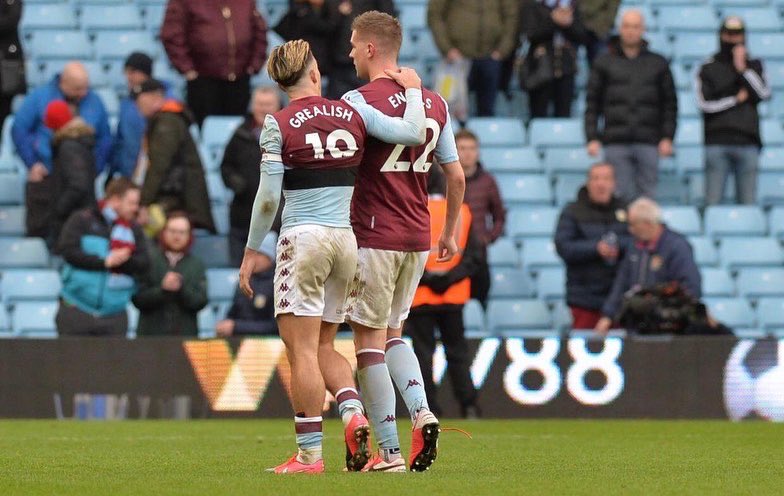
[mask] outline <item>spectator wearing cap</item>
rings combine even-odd
[[[146,53],[134,52],[129,55],[124,64],[124,73],[127,83],[128,95],[120,101],[119,117],[114,138],[110,167],[108,177],[110,178],[116,175],[131,178],[136,167],[146,124],[145,119],[140,113],[132,97],[133,88],[152,78],[153,61]],[[167,89],[167,96],[172,96],[171,89],[167,83],[163,82]]]
[[[250,284],[254,293],[253,299],[249,299],[237,288],[234,295],[233,303],[228,311],[225,319],[220,321],[216,325],[216,334],[221,337],[228,337],[236,335],[277,335],[277,327],[274,315],[274,301],[273,297],[277,234],[272,230],[264,239],[259,251],[263,256],[255,268],[255,272],[251,275]]]
[[[267,27],[253,0],[222,0],[218,6],[214,2],[180,0],[169,0],[160,34],[161,41],[172,64],[187,80],[187,102],[200,126],[207,115],[244,115],[247,109],[250,97],[250,77],[261,70],[266,60],[267,40],[266,35]]]
[[[161,336],[165,335],[192,336],[198,335],[197,314],[208,304],[206,274],[206,270],[203,261],[190,253],[193,237],[192,227],[187,215],[183,212],[172,212],[168,217],[164,227],[160,234],[158,246],[151,248],[149,269],[139,282],[139,289],[132,299],[133,303],[140,311],[137,336]]]
[[[94,187],[95,175],[95,159],[93,151],[95,146],[95,130],[80,117],[74,117],[67,103],[62,100],[54,100],[47,105],[43,123],[54,133],[52,140],[53,158],[51,208],[51,225],[49,245],[54,247],[63,225],[74,211],[93,205],[95,201]]]
[[[142,184],[141,203],[143,207],[158,206],[166,213],[178,210],[184,210],[190,218],[194,228],[202,228],[214,233],[215,231],[203,167],[198,153],[197,146],[189,130],[192,120],[190,113],[181,102],[166,97],[164,84],[154,79],[149,79],[133,88],[133,97],[141,114],[148,121],[142,151],[144,155],[134,173],[134,182]],[[149,220],[148,211],[143,209],[139,220],[143,225]]]
[[[26,232],[28,236],[48,237],[50,225],[51,181],[50,174],[52,170],[52,130],[44,124],[44,115],[48,104],[55,100],[64,100],[70,108],[72,114],[80,117],[95,130],[96,144],[94,151],[97,175],[105,168],[111,150],[112,140],[107,112],[99,96],[89,88],[89,74],[82,63],[73,61],[66,64],[61,73],[55,76],[50,82],[35,89],[27,94],[15,116],[11,132],[15,148],[28,170],[26,189]]]
[[[762,61],[749,56],[746,46],[746,32],[743,20],[736,16],[729,16],[724,20],[720,29],[720,51],[700,67],[696,80],[696,94],[704,122],[705,164],[705,200],[707,205],[719,204],[722,199],[728,177],[732,172],[735,176],[736,202],[743,204],[753,204],[756,200],[757,177],[761,140],[758,107],[759,103],[771,97],[771,89],[766,78]]]

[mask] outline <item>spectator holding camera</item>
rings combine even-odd
[[[746,49],[745,24],[739,16],[728,16],[720,28],[720,51],[700,67],[696,83],[696,94],[704,121],[705,163],[705,200],[707,205],[717,204],[721,202],[729,173],[735,173],[736,201],[742,204],[753,204],[756,200],[757,176],[761,140],[758,108],[759,102],[771,98],[771,89],[765,77],[763,65],[759,59],[750,58]]]

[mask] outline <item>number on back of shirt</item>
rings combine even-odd
[[[436,147],[441,131],[439,124],[433,118],[426,118],[426,128],[433,131],[433,135],[430,141],[426,145],[421,155],[413,162],[413,171],[418,172],[427,173],[432,165],[432,163],[426,159]],[[410,161],[399,160],[402,153],[406,146],[397,144],[379,171],[383,172],[404,172],[410,170],[412,166]]]
[[[352,156],[359,150],[355,138],[349,131],[342,129],[336,129],[327,135],[326,142],[326,149],[333,159],[348,158]],[[318,133],[310,133],[305,135],[305,143],[313,146],[315,159],[325,159],[325,149],[321,138]],[[344,143],[346,148],[342,150],[337,146],[340,141]]]

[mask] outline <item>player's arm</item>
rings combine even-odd
[[[282,146],[282,137],[277,123],[272,116],[268,115],[265,120],[260,139],[260,146],[262,150],[262,159],[260,167],[260,182],[253,204],[248,239],[240,271],[239,282],[241,290],[248,296],[254,295],[249,281],[259,257],[262,243],[273,223],[279,206],[282,186],[284,169],[281,158]]]
[[[458,250],[454,237],[457,222],[465,191],[465,178],[463,170],[458,158],[448,107],[446,107],[447,117],[443,131],[440,135],[434,151],[435,159],[441,164],[446,180],[446,198],[447,202],[446,217],[443,230],[439,239],[439,262],[450,260]]]

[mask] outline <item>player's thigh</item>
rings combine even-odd
[[[278,240],[277,261],[275,280],[275,316],[291,313],[298,316],[321,317],[324,309],[324,284],[331,271],[332,259],[325,247],[324,230],[321,226],[296,226],[281,233]]]
[[[320,327],[321,321],[319,317],[305,317],[297,316],[291,313],[287,313],[277,316],[277,323],[280,336],[286,347],[288,356],[290,361],[307,358],[312,359],[316,358],[318,354]]]
[[[359,249],[357,273],[349,297],[348,317],[354,323],[373,329],[386,329],[390,313],[390,307],[394,293],[394,288],[400,261],[400,252],[363,248]]]
[[[428,256],[428,252],[407,252],[403,258],[398,274],[390,307],[390,315],[388,323],[388,333],[389,337],[400,337],[402,332],[402,327],[403,321],[408,317],[413,299],[424,271],[425,264]]]
[[[333,260],[331,271],[324,284],[324,303],[323,322],[338,324],[345,322],[347,301],[353,285],[358,266],[358,252],[355,237],[351,229],[333,229],[330,233],[331,240],[330,247]]]

